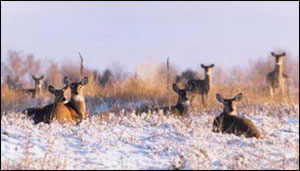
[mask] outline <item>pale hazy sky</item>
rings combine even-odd
[[[1,57],[7,58],[8,50],[21,50],[26,54],[32,53],[43,60],[53,58],[57,61],[79,60],[78,54],[79,50],[85,59],[85,64],[89,67],[102,70],[114,63],[118,63],[128,71],[132,71],[138,63],[145,61],[150,58],[161,63],[169,56],[172,63],[177,65],[181,69],[198,69],[200,63],[234,66],[239,65],[246,66],[250,59],[266,58],[273,49],[286,49],[292,56],[299,57],[299,2],[1,2]]]

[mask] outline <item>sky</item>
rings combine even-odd
[[[32,54],[41,59],[52,59],[60,63],[72,60],[80,62],[78,52],[82,54],[86,66],[94,69],[103,70],[113,64],[117,64],[127,71],[133,71],[139,63],[149,60],[160,62],[165,62],[166,58],[170,56],[170,62],[175,65],[181,70],[188,69],[200,69],[200,63],[220,65],[229,67],[238,66],[246,66],[251,61],[261,58],[267,58],[272,50],[284,49],[295,58],[299,58],[299,2],[161,2],[25,2],[1,2],[1,62],[7,58],[9,50],[21,51],[25,54]]]

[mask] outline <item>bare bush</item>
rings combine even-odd
[[[67,76],[71,79],[71,80],[76,81],[80,80],[80,66],[79,62],[67,62],[69,63],[64,63],[61,68],[61,71],[62,75]]]
[[[61,87],[63,84],[63,76],[60,71],[59,68],[58,64],[54,61],[51,61],[49,66],[46,71],[46,74],[45,81],[47,84],[48,85],[53,85],[55,87]]]

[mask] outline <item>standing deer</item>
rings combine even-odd
[[[41,122],[50,123],[54,118],[58,120],[59,121],[65,121],[69,122],[73,120],[77,117],[77,114],[75,110],[66,106],[67,100],[65,94],[65,93],[68,88],[68,86],[66,86],[62,89],[56,89],[52,86],[50,85],[48,91],[55,96],[54,103],[45,106],[41,108],[29,108],[25,109],[22,113],[24,113],[33,118],[35,124],[37,124]]]
[[[211,71],[214,66],[214,64],[208,65],[201,64],[201,66],[204,70],[205,71],[205,75],[204,80],[189,80],[187,83],[188,86],[192,85],[194,87],[192,91],[192,92],[194,95],[192,95],[191,102],[192,102],[196,94],[200,94],[202,98],[202,103],[204,107],[206,105],[205,102],[208,98],[208,96],[212,88],[212,84]]]
[[[84,77],[81,81],[77,82],[71,82],[71,80],[69,77],[65,76],[64,78],[64,82],[65,84],[70,86],[71,92],[71,100],[65,105],[67,106],[74,109],[77,112],[78,116],[76,119],[77,121],[81,121],[82,119],[86,119],[88,116],[88,112],[87,114],[86,109],[85,98],[83,92],[83,88],[88,82],[88,77]]]
[[[32,98],[36,98],[34,97],[39,96],[42,94],[42,81],[44,78],[44,76],[43,75],[38,78],[33,75],[32,74],[32,78],[35,82],[35,88],[33,89],[23,89],[24,92],[32,94]]]
[[[288,78],[289,78],[287,74],[283,73],[283,57],[285,57],[286,53],[284,52],[280,54],[276,54],[273,52],[271,52],[271,54],[274,58],[275,56],[275,69],[271,72],[268,73],[266,78],[267,86],[268,90],[269,88],[269,92],[272,98],[273,96],[273,95],[277,93],[278,89],[279,90],[281,95],[284,95],[286,92],[286,82]]]
[[[213,132],[215,132],[220,133],[218,132],[225,133],[234,134],[238,136],[245,135],[245,137],[250,138],[250,137],[263,138],[262,134],[261,133],[254,124],[251,120],[241,117],[237,116],[237,103],[241,101],[242,97],[242,93],[239,93],[238,95],[231,99],[223,99],[223,97],[219,94],[218,93],[216,97],[218,102],[222,103],[224,105],[223,112],[213,120]]]
[[[192,85],[187,86],[183,89],[180,89],[177,84],[174,83],[173,86],[173,90],[177,93],[178,97],[177,104],[174,106],[168,107],[168,106],[151,109],[150,110],[151,112],[156,111],[154,112],[159,112],[159,110],[162,110],[164,114],[166,114],[170,113],[176,115],[183,116],[187,116],[189,111],[190,102],[188,98],[187,97],[187,91],[191,91],[193,89]],[[136,114],[139,114],[143,112],[148,112],[148,110],[146,109],[141,109],[143,110],[138,110],[137,109]]]

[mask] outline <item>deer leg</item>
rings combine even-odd
[[[286,96],[287,95],[287,91],[286,87],[287,87],[284,83],[282,89],[284,96]]]
[[[285,85],[282,85],[280,88],[280,93],[282,98],[286,98],[287,97],[287,93]]]
[[[288,84],[285,82],[286,87],[285,85],[285,91],[288,98],[290,97],[290,85],[292,84]]]
[[[32,92],[32,98],[35,98],[36,93],[34,92]]]
[[[273,97],[273,88],[271,83],[268,79],[267,81],[267,87],[266,85],[267,88],[268,94],[272,99]]]
[[[273,97],[273,88],[271,87],[269,87],[269,94],[271,97],[272,99]]]
[[[192,104],[195,97],[194,93],[193,96],[192,94],[190,100],[191,104]]]
[[[205,107],[208,101],[208,94],[205,94]]]
[[[202,99],[202,103],[203,107],[207,106],[205,104],[205,95],[203,94],[201,95]]]

